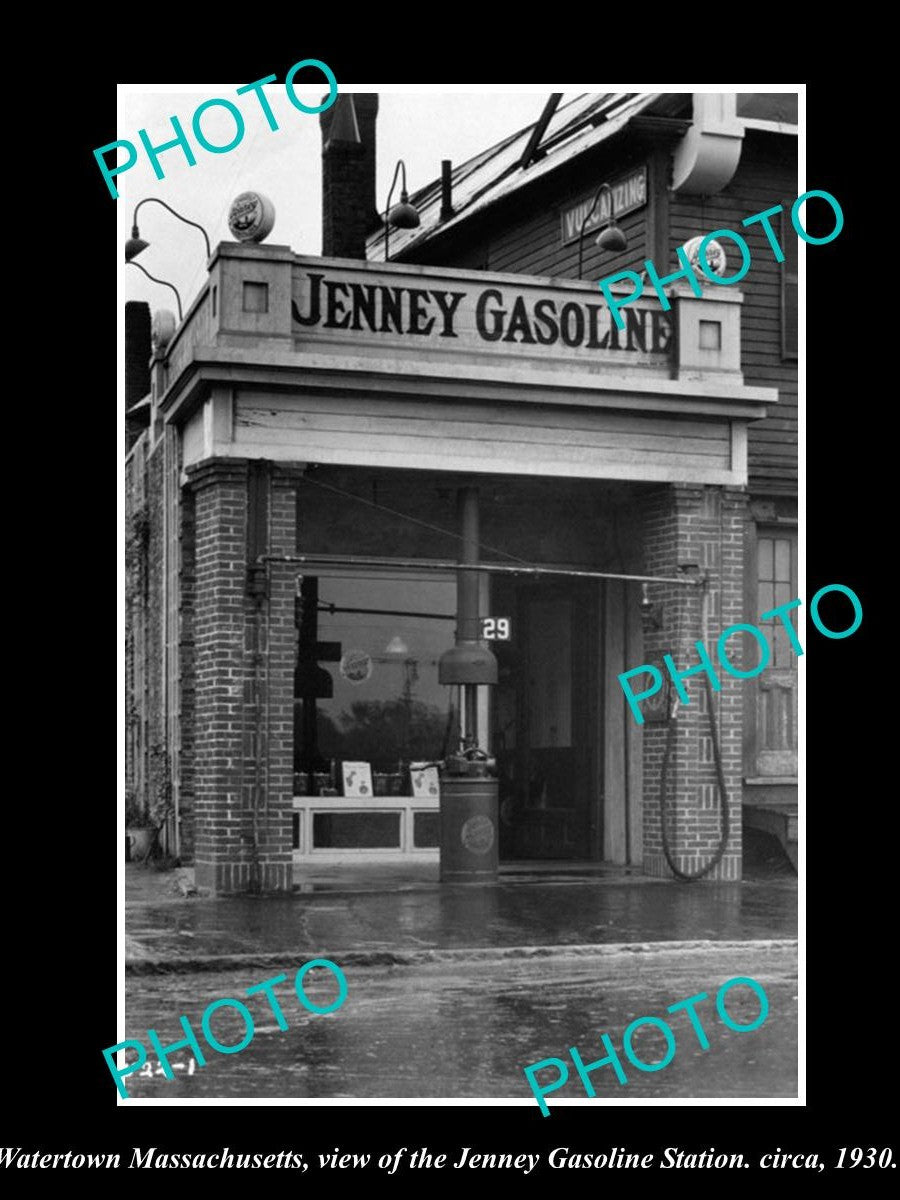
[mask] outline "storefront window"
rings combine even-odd
[[[797,772],[797,659],[782,621],[772,618],[758,621],[771,648],[771,658],[766,670],[756,678],[755,758],[757,775],[793,777]],[[797,571],[797,541],[795,529],[759,529],[757,545],[757,612],[766,612],[788,603],[798,594]]]
[[[298,665],[295,675],[295,790],[301,794],[346,795],[349,791],[342,769],[344,763],[369,765],[372,796],[409,794],[409,763],[439,760],[456,745],[458,724],[454,690],[437,682],[439,657],[454,644],[456,587],[453,575],[424,576],[403,572],[351,573],[336,572],[303,579],[300,601]],[[394,835],[374,823],[369,833],[373,846]],[[367,779],[358,797],[370,795]],[[320,833],[330,841],[324,826]]]

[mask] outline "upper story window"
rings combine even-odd
[[[737,117],[796,125],[798,121],[798,92],[786,92],[784,93],[737,93],[736,112]]]

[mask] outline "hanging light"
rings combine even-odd
[[[139,270],[149,279],[154,282],[170,288],[175,295],[178,307],[178,314],[179,324],[183,319],[183,314],[181,298],[177,288],[171,282],[160,279],[152,275],[141,265],[129,259],[126,259],[126,265],[131,266]]]
[[[391,226],[400,229],[408,229],[417,228],[420,224],[420,217],[417,209],[409,201],[407,189],[406,170],[404,161],[400,159],[397,163],[388,197],[384,221],[385,235],[385,261],[389,260],[389,231]],[[392,208],[391,200],[397,181],[398,172],[402,172],[401,194],[399,203]]]
[[[134,225],[132,229],[132,237],[126,242],[125,249],[125,257],[126,263],[130,261],[148,247],[149,243],[138,236],[139,232],[137,225]]]
[[[617,224],[615,218],[611,216],[609,226],[602,231],[595,240],[595,244],[602,249],[611,252],[619,252],[627,249],[627,239],[623,231]]]
[[[395,635],[386,646],[384,653],[395,656],[408,656],[409,652],[409,648],[407,644],[400,635]]]
[[[627,237],[617,223],[615,217],[612,188],[605,182],[600,185],[595,193],[591,204],[582,222],[579,237],[578,279],[582,279],[583,255],[583,238],[586,225],[594,211],[601,195],[604,191],[609,193],[610,201],[610,218],[607,226],[598,236],[595,240],[595,244],[601,249],[608,252],[621,252],[627,248]]]
[[[149,197],[141,200],[135,207],[133,215],[133,222],[131,238],[125,243],[125,260],[129,262],[148,247],[149,243],[140,237],[137,221],[137,215],[141,206],[149,202],[154,202],[160,204],[179,220],[200,230],[204,237],[208,261],[211,256],[211,250],[209,238],[204,228],[196,222],[184,217],[164,201],[156,197]]]

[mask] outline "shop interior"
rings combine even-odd
[[[298,553],[314,559],[297,577],[295,621],[299,635],[294,694],[294,852],[377,856],[382,853],[436,854],[439,841],[439,771],[434,769],[468,737],[493,759],[500,784],[500,859],[604,859],[605,657],[609,640],[607,584],[602,580],[515,574],[516,565],[639,572],[640,534],[632,486],[571,480],[525,480],[514,477],[455,477],[408,472],[312,468],[298,485]],[[479,636],[498,659],[498,684],[479,687],[473,729],[461,709],[459,688],[439,682],[440,657],[455,644],[457,624],[458,501],[461,488],[478,488],[480,560],[507,569],[478,573]],[[359,566],[352,559],[376,559],[379,565]]]

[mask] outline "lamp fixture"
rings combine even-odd
[[[159,279],[150,274],[142,265],[135,262],[131,259],[126,259],[126,266],[132,266],[139,270],[148,278],[154,282],[170,288],[175,294],[178,307],[178,312],[179,324],[183,321],[183,316],[182,305],[180,295],[175,285],[167,281]]]
[[[204,237],[206,246],[207,260],[211,257],[211,248],[209,238],[203,226],[183,216],[162,200],[156,197],[147,197],[138,202],[134,210],[131,238],[125,244],[125,256],[126,262],[130,262],[150,244],[140,237],[137,221],[138,211],[143,204],[150,202],[158,203],[183,222],[200,230]]]
[[[400,159],[397,163],[388,197],[384,221],[385,235],[385,262],[389,260],[389,232],[391,225],[399,229],[411,229],[420,226],[420,217],[417,209],[410,203],[407,188],[406,169],[404,161]],[[400,202],[391,209],[391,198],[396,187],[398,172],[402,172],[402,180]]]
[[[409,646],[401,635],[395,635],[389,642],[385,648],[384,653],[388,655],[405,657],[409,655]]]
[[[608,226],[595,238],[595,243],[600,249],[611,252],[621,252],[627,248],[627,237],[616,223],[612,189],[608,183],[604,182],[600,185],[595,193],[591,204],[582,222],[579,237],[578,279],[582,279],[583,255],[583,238],[586,225],[594,211],[601,195],[604,191],[609,193],[610,201],[610,216]]]

